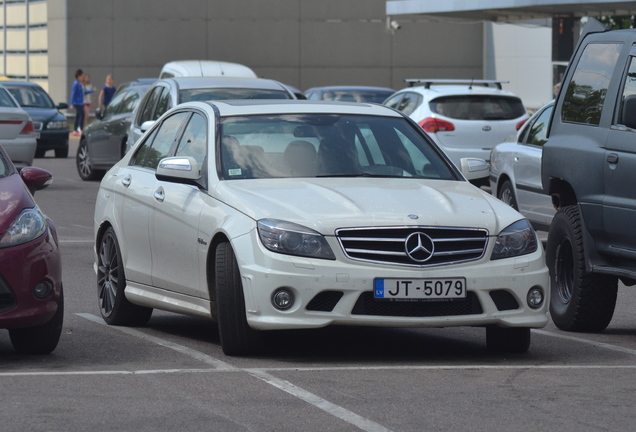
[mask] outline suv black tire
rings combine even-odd
[[[600,332],[608,326],[613,316],[617,295],[617,278],[609,275],[593,274],[586,271],[582,228],[578,206],[568,206],[559,210],[555,215],[550,227],[546,250],[546,260],[550,271],[551,287],[550,313],[555,324],[562,330],[584,332]]]

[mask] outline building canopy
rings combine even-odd
[[[442,18],[479,20],[486,21],[513,21],[546,18],[553,18],[563,16],[581,17],[588,16],[620,16],[636,14],[636,1],[570,0],[461,0],[446,1],[430,0],[392,0],[386,2],[386,15],[395,16],[411,14],[432,15]]]

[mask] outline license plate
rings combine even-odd
[[[38,139],[40,139],[40,133],[38,132],[35,133],[35,138]]]
[[[378,278],[374,280],[374,298],[380,300],[444,300],[461,299],[466,298],[466,282],[465,278],[442,278],[420,279],[395,279],[397,278],[383,279]]]

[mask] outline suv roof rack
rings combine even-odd
[[[471,88],[473,84],[474,85],[479,85],[488,87],[495,86],[501,90],[503,83],[509,83],[509,81],[493,80],[471,79],[405,79],[404,81],[408,83],[409,87],[413,87],[417,83],[422,83],[427,90],[434,84],[441,85],[468,84]]]

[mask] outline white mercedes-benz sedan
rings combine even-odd
[[[381,105],[306,101],[245,100],[183,103],[165,113],[102,180],[95,208],[96,268],[98,301],[105,322],[115,325],[144,325],[150,318],[153,308],[208,318],[217,321],[223,351],[229,356],[257,353],[268,330],[317,328],[332,325],[414,327],[482,326],[486,328],[486,347],[492,351],[526,352],[530,344],[530,329],[543,327],[547,322],[549,279],[540,241],[528,221],[515,210],[466,180],[488,176],[488,165],[480,159],[463,159],[457,169],[418,125],[398,111]]]

